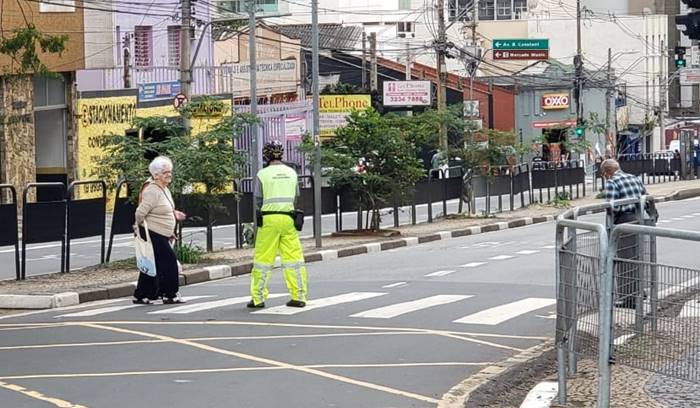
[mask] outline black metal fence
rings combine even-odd
[[[632,154],[620,155],[618,159],[621,168],[624,172],[638,176],[645,184],[653,184],[662,183],[670,181],[677,181],[681,176],[681,159],[671,153],[654,153],[652,154]],[[598,180],[601,179],[601,186],[604,185],[600,173],[600,168],[601,162],[595,163],[594,188],[598,191]]]
[[[5,246],[14,246],[15,250],[15,272],[18,281],[21,277],[20,262],[19,239],[18,228],[17,195],[14,186],[6,184],[0,184],[0,225],[10,227],[4,228],[0,228],[0,247]],[[6,201],[3,197],[8,197]]]
[[[449,214],[451,200],[460,200],[453,211],[462,212],[465,197],[470,197],[471,210],[475,208],[477,198],[485,200],[485,212],[512,210],[531,204],[535,199],[535,191],[539,191],[539,200],[544,201],[545,191],[548,201],[567,189],[571,198],[586,195],[585,172],[582,162],[561,162],[557,163],[538,163],[478,168],[475,174],[465,172],[459,167],[431,170],[426,178],[418,182],[410,196],[392,198],[380,206],[393,213],[394,228],[400,225],[399,213],[409,207],[411,224],[424,221],[433,222],[435,217],[433,206],[442,203],[442,216]],[[107,185],[100,180],[73,183],[66,189],[64,183],[35,183],[28,185],[24,192],[22,228],[22,240],[18,240],[16,228],[1,228],[0,233],[0,246],[15,245],[17,257],[17,280],[26,278],[26,245],[31,244],[61,241],[61,271],[70,270],[70,256],[71,240],[90,237],[101,237],[100,262],[110,262],[115,236],[132,233],[135,220],[135,206],[128,198],[129,186],[123,181],[116,186],[108,244],[104,226],[106,219]],[[254,222],[254,203],[252,179],[242,179],[233,184],[235,192],[219,196],[221,205],[211,209],[197,201],[195,197],[186,195],[178,198],[177,207],[188,214],[188,219],[180,225],[180,235],[183,228],[206,228],[208,244],[212,242],[213,226],[235,225],[236,231],[236,246],[240,248],[243,242],[243,224]],[[363,216],[369,209],[363,207],[349,191],[338,191],[325,185],[321,190],[321,215],[334,215],[336,231],[343,231],[343,214],[357,214],[357,228],[362,230]],[[17,197],[11,186],[0,186],[0,192],[9,191],[7,203],[0,202],[0,220],[3,225],[18,225]],[[299,207],[308,215],[314,214],[314,188],[312,176],[301,176]],[[53,197],[52,201],[28,202],[30,189],[40,189]],[[77,188],[87,188],[102,193],[97,198],[76,199],[73,194]],[[417,206],[427,205],[427,220],[418,220]],[[665,169],[675,168],[670,164]]]

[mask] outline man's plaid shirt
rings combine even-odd
[[[614,173],[612,178],[606,182],[605,189],[606,199],[609,201],[615,201],[624,199],[637,198],[647,194],[646,189],[641,181],[637,176],[619,170]],[[636,206],[634,204],[630,205],[625,205],[615,209],[615,213],[626,212],[632,212],[636,210]]]

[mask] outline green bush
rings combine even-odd
[[[200,262],[205,252],[202,248],[192,243],[184,243],[178,242],[175,247],[175,252],[178,260],[182,264],[196,264]]]

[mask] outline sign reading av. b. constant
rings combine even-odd
[[[565,109],[569,108],[570,104],[570,97],[568,93],[558,93],[556,94],[547,94],[543,95],[541,101],[541,105],[542,109],[547,110],[554,110]]]
[[[383,85],[383,104],[386,106],[430,106],[432,102],[431,83],[430,81],[385,81]]]

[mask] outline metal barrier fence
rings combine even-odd
[[[666,259],[658,259],[659,238],[675,239],[674,247],[691,242],[700,242],[700,233],[688,231],[659,228],[645,215],[646,197],[636,200],[627,200],[588,206],[570,210],[558,218],[556,234],[557,306],[556,342],[558,353],[559,404],[566,404],[566,375],[576,375],[578,357],[596,358],[598,363],[598,407],[607,408],[610,402],[611,364],[624,365],[691,382],[700,382],[700,277],[699,262],[689,265],[673,265]],[[629,223],[613,225],[612,210],[625,205],[633,205],[636,209],[636,219]],[[607,213],[605,225],[580,221],[578,215],[603,211]]]
[[[566,193],[567,186],[569,198],[574,199],[574,188],[578,199],[581,195],[581,190],[584,197],[586,196],[585,169],[585,163],[582,161],[568,161],[564,162],[532,162],[532,190],[539,190],[539,202],[544,202],[543,189],[547,191],[547,201],[552,201],[552,189],[554,189],[554,199],[558,198],[560,193],[560,188],[562,193]]]
[[[644,183],[649,184],[653,184],[662,183],[670,181],[677,181],[681,176],[681,160],[677,158],[671,153],[651,153],[648,154],[620,155],[618,158],[621,168],[624,172],[635,175],[641,178]],[[594,166],[594,188],[598,190],[598,181],[601,180],[601,184],[605,185],[600,174],[600,167],[601,163],[597,162]]]

